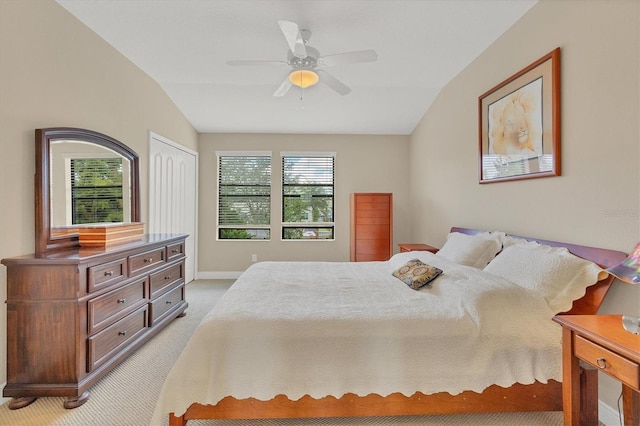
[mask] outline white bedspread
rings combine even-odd
[[[281,393],[295,401],[307,393],[316,399],[329,395],[339,397],[350,392],[362,396],[374,393],[384,396],[397,392],[409,396],[418,391],[428,394],[445,391],[455,395],[465,390],[481,391],[493,384],[508,387],[516,382],[529,384],[536,380],[545,383],[550,379],[561,380],[561,327],[550,320],[554,315],[542,297],[481,270],[456,264],[427,252],[398,253],[389,262],[343,263],[307,262],[265,262],[254,264],[237,280],[199,326],[166,380],[154,414],[153,424],[161,424],[170,411],[180,415],[194,402],[213,405],[227,395],[240,399],[250,397],[266,401]],[[429,286],[416,291],[391,275],[394,269],[416,257],[445,271]]]

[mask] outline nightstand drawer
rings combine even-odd
[[[640,389],[640,366],[636,363],[625,358],[602,347],[595,343],[576,335],[574,339],[574,346],[575,356],[585,361],[593,366],[625,383],[631,387],[636,389]]]

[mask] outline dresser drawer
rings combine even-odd
[[[183,256],[185,252],[184,243],[178,243],[176,244],[168,245],[167,248],[167,261],[171,261],[178,258]]]
[[[386,204],[387,208],[390,202],[389,194],[367,194],[369,195],[362,194],[358,194],[355,201],[358,205],[358,209],[365,208],[371,208],[372,205],[377,204]],[[380,208],[378,206],[372,208]]]
[[[166,260],[166,251],[164,246],[156,249],[133,255],[128,257],[129,271],[129,275],[134,276],[145,272],[155,267],[163,264]]]
[[[88,348],[87,371],[91,372],[105,362],[111,359],[112,356],[124,349],[127,345],[138,337],[145,333],[147,326],[147,304],[144,307],[132,313],[93,336],[88,338]]]
[[[139,306],[146,301],[148,277],[144,277],[124,286],[92,299],[88,303],[88,333],[93,334],[116,320],[127,312]]]
[[[150,326],[153,326],[155,322],[162,318],[167,313],[181,304],[184,299],[184,285],[182,284],[163,294],[151,303],[150,314]]]
[[[151,274],[150,279],[151,294],[150,297],[154,298],[158,295],[167,290],[169,286],[175,283],[184,281],[184,262],[180,262],[155,273]]]
[[[357,235],[356,240],[373,240],[386,239],[389,244],[389,225],[363,225],[359,224],[355,226]]]
[[[103,288],[111,284],[121,280],[127,276],[127,259],[122,258],[118,260],[90,267],[89,266],[87,276],[88,282],[87,291],[92,292],[98,289]]]
[[[640,366],[636,363],[625,358],[602,347],[595,343],[576,335],[574,342],[574,351],[576,356],[602,371],[613,376],[619,380],[636,389],[640,389]]]

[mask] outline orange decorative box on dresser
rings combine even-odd
[[[350,261],[381,261],[388,260],[393,254],[392,244],[393,240],[392,236],[393,222],[392,214],[393,208],[392,193],[352,193],[351,198],[351,221],[350,232],[351,236]]]
[[[82,225],[78,226],[78,237],[79,245],[83,247],[104,247],[136,240],[142,238],[144,233],[144,223],[103,223],[84,226]]]

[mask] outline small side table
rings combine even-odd
[[[597,395],[597,371],[601,371],[622,383],[624,424],[636,426],[640,424],[640,335],[629,333],[622,326],[620,315],[558,315],[553,319],[563,327],[562,340],[563,400],[564,422],[565,426],[598,424]]]
[[[435,247],[426,244],[400,243],[398,244],[400,252],[421,251],[428,251],[435,254],[439,249]]]

